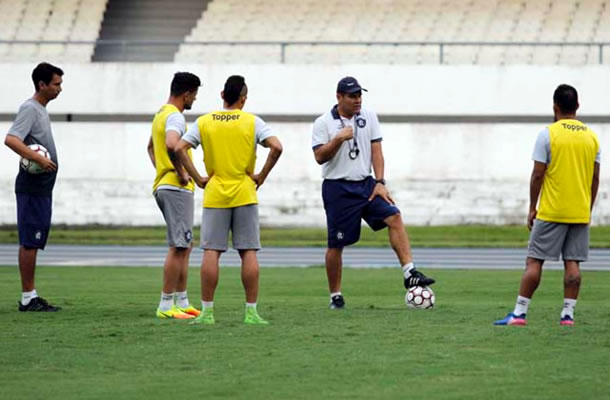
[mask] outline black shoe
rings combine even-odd
[[[336,295],[331,298],[330,309],[342,309],[345,307],[345,303],[344,299],[342,295]]]
[[[28,312],[30,311],[35,312],[56,312],[62,309],[60,307],[54,306],[50,304],[44,299],[40,297],[32,298],[29,303],[25,306],[18,302],[19,306],[19,312]]]
[[[434,279],[427,277],[422,273],[414,269],[413,269],[409,278],[404,278],[404,285],[407,290],[412,287],[419,286],[427,286],[432,285],[435,281]]]

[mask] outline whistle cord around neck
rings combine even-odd
[[[348,141],[349,151],[348,155],[351,160],[355,160],[358,156],[360,151],[359,152],[357,141],[358,126],[357,119],[359,118],[359,114],[354,117],[354,131],[352,143]],[[346,128],[346,126],[341,115],[337,113],[338,114],[341,125],[342,128]]]

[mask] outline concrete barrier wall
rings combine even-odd
[[[153,114],[167,97],[170,79],[175,71],[186,70],[199,74],[204,83],[191,114],[195,116],[220,106],[219,94],[227,75],[244,74],[250,87],[247,111],[270,115],[319,115],[333,105],[336,80],[346,75],[356,76],[369,91],[364,97],[365,105],[382,115],[457,116],[551,116],[552,92],[559,83],[570,83],[578,88],[581,98],[581,116],[609,114],[607,95],[610,90],[610,72],[606,66],[568,67],[544,66],[403,66],[227,65],[125,64],[94,64],[61,65],[65,72],[63,94],[48,107],[51,114]],[[407,224],[522,223],[527,211],[530,157],[534,141],[543,124],[404,124],[383,123],[386,178]],[[145,150],[150,132],[149,123],[72,123],[53,123],[60,159],[60,171],[55,194],[54,222],[75,224],[101,223],[136,225],[159,225],[163,222],[150,193],[154,173]],[[325,219],[320,196],[320,168],[314,161],[310,147],[310,123],[271,123],[285,146],[285,154],[260,192],[262,223],[270,225],[324,225]],[[0,74],[5,77],[0,95],[0,114],[12,114],[34,92],[30,77],[33,64],[0,64]],[[13,184],[17,168],[17,156],[0,145],[0,224],[16,223]],[[610,223],[607,183],[603,166],[600,198],[594,214],[594,223]],[[591,124],[599,133],[603,149],[607,149],[610,138],[610,124]],[[0,122],[2,136],[9,129],[10,121]],[[265,160],[266,150],[259,147],[259,163]],[[201,202],[201,191],[197,191],[197,201]]]
[[[529,192],[528,182],[532,166],[530,158],[535,139],[542,126],[533,124],[394,124],[382,123],[388,185],[401,209],[405,222],[411,224],[522,223],[526,216]],[[145,123],[54,123],[54,129],[60,162],[60,170],[54,197],[54,223],[87,224],[155,225],[164,223],[151,195],[151,188],[154,172],[146,152],[151,127]],[[271,123],[284,145],[284,154],[268,180],[259,191],[261,222],[267,225],[324,225],[325,218],[320,195],[321,169],[313,159],[310,143],[310,123]],[[16,220],[13,187],[14,178],[18,167],[18,157],[4,146],[0,147],[0,224],[14,224]],[[610,201],[608,197],[608,182],[602,169],[602,181],[594,223],[610,223]],[[610,142],[610,125],[595,125],[591,127],[598,132],[602,147],[607,149]],[[259,146],[258,153],[259,169],[265,159],[267,150]],[[203,171],[201,151],[195,151],[196,165]],[[0,123],[0,132],[7,132],[11,123]],[[199,205],[203,194],[198,189],[195,199]],[[196,207],[196,222],[200,217],[200,210]]]
[[[63,93],[50,107],[50,112],[61,113],[112,114],[152,114],[166,98],[171,78],[177,70],[186,70],[198,74],[205,82],[193,111],[198,113],[218,107],[219,94],[227,77],[231,74],[244,75],[250,88],[248,106],[249,111],[262,114],[317,114],[326,110],[333,101],[337,80],[346,75],[356,76],[369,91],[366,95],[366,103],[381,114],[408,115],[551,115],[552,92],[559,83],[570,83],[577,87],[581,95],[581,108],[583,115],[608,115],[607,94],[610,90],[610,76],[608,66],[563,67],[557,66],[408,66],[350,65],[342,66],[290,65],[230,65],[110,63],[86,64],[61,65],[65,72]],[[0,64],[0,76],[4,76],[0,98],[0,113],[14,113],[18,107],[33,91],[30,75],[35,64]]]

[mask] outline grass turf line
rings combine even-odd
[[[15,400],[35,398],[54,399],[155,399],[159,398],[208,399],[230,398],[235,399],[401,399],[405,397],[440,399],[571,399],[608,398],[610,388],[607,372],[610,355],[610,312],[607,306],[607,294],[610,290],[610,273],[586,271],[573,329],[557,325],[562,301],[560,272],[547,270],[530,310],[527,327],[492,327],[492,321],[505,315],[514,305],[520,272],[436,270],[432,274],[436,279],[437,308],[430,311],[408,311],[403,304],[404,291],[398,269],[345,269],[344,288],[348,309],[341,311],[329,311],[325,272],[320,268],[262,268],[259,313],[273,324],[267,327],[243,325],[243,293],[237,268],[223,268],[215,302],[216,326],[190,326],[181,321],[160,321],[153,317],[159,298],[162,269],[154,268],[41,267],[37,272],[38,290],[43,296],[65,308],[58,314],[18,313],[19,280],[16,268],[0,268],[0,325],[2,329],[0,379],[2,398]],[[198,298],[198,273],[191,269],[189,288],[191,302]]]
[[[414,247],[526,247],[530,235],[524,226],[461,225],[463,226],[437,226],[425,227],[415,226],[407,228],[411,242]],[[52,226],[49,238],[49,244],[114,245],[166,245],[166,227],[108,227],[96,226],[86,227],[64,226]],[[276,228],[262,227],[261,232],[261,240],[267,247],[326,247],[326,230],[322,228]],[[390,247],[386,229],[375,233],[369,227],[363,227],[360,241],[354,246],[369,247]],[[591,231],[591,248],[610,248],[610,226],[592,226]],[[0,230],[0,243],[19,243],[16,226],[2,226]],[[194,242],[199,242],[199,228],[194,230]]]

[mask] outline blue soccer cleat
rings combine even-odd
[[[560,325],[563,326],[572,326],[574,325],[574,321],[573,318],[568,315],[565,315],[564,317],[560,319]]]
[[[519,326],[523,326],[527,325],[526,316],[526,314],[516,315],[511,312],[505,318],[498,320],[494,322],[494,325],[501,326],[512,325]]]

